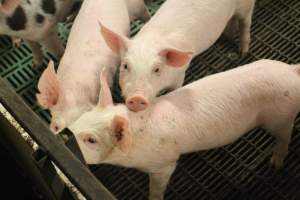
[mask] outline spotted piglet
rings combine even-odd
[[[12,38],[21,38],[27,41],[31,48],[33,53],[33,66],[38,67],[42,65],[43,57],[41,46],[45,47],[58,58],[62,56],[64,49],[62,43],[58,37],[57,30],[57,23],[65,19],[69,15],[76,0],[2,0],[0,3],[0,34],[12,36]]]

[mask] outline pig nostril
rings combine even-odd
[[[141,102],[142,105],[146,105],[146,103],[145,102]]]
[[[134,104],[134,102],[133,101],[129,101],[129,104]]]

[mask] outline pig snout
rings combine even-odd
[[[148,106],[149,105],[149,101],[143,96],[139,94],[136,94],[131,96],[126,99],[126,105],[128,109],[132,111],[137,112],[145,110]]]

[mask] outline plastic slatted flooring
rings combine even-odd
[[[274,172],[269,163],[274,140],[266,133],[260,129],[252,131],[233,144],[218,149],[182,156],[178,163],[176,171],[173,175],[165,195],[166,199],[257,199],[275,199],[300,200],[300,119],[297,119],[295,129],[283,170],[278,173]],[[257,0],[256,6],[253,18],[251,48],[249,54],[241,59],[237,54],[238,44],[221,39],[212,47],[201,55],[194,59],[187,75],[186,84],[210,74],[223,71],[264,58],[279,60],[289,63],[300,63],[300,0]],[[12,48],[8,38],[2,37],[0,41],[0,74],[23,98],[42,119],[49,121],[49,114],[38,106],[35,99],[36,85],[40,72],[36,72],[31,69],[32,56],[29,48],[25,45],[17,49]],[[135,170],[108,166],[92,166],[92,171],[118,199],[146,199],[148,195],[148,178],[145,174]],[[61,37],[65,40],[72,25],[60,25]],[[152,13],[158,8],[163,0],[155,0],[148,4]],[[132,24],[132,34],[136,33],[141,25],[138,21]],[[47,59],[52,56],[47,53]]]

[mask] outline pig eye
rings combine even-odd
[[[157,74],[160,72],[160,68],[156,67],[158,68],[154,68],[153,72]]]
[[[98,141],[94,138],[92,137],[88,137],[84,139],[83,138],[83,142],[92,144],[96,144],[97,142]]]
[[[89,137],[87,141],[92,144],[93,144],[97,143],[96,139]]]
[[[128,70],[129,68],[127,64],[124,64],[123,67],[124,70]]]

